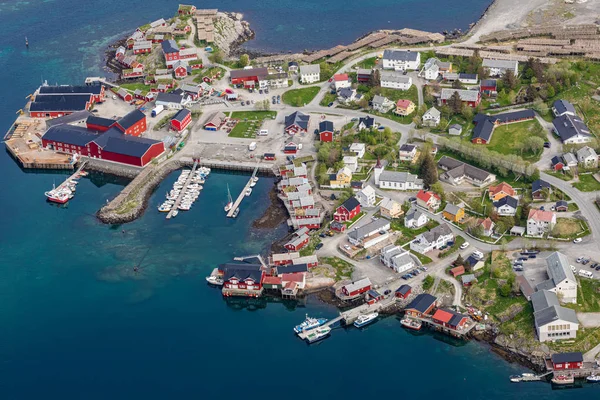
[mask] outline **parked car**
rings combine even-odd
[[[545,148],[549,148],[551,147],[551,143],[549,142],[544,142],[544,146]]]
[[[243,100],[241,103],[241,106],[245,106],[245,102]]]
[[[532,254],[531,253],[528,257],[528,258],[533,259],[535,259],[537,256],[538,255]]]
[[[332,237],[334,236],[334,232],[331,230],[327,231],[326,233],[328,236]]]
[[[259,94],[263,94],[263,90],[261,89],[259,89]]]
[[[386,291],[385,289],[384,295],[389,295],[391,292],[390,288],[389,290],[388,288]]]
[[[422,272],[417,269],[416,268],[413,272],[413,274],[418,275]]]
[[[577,263],[581,263],[583,260],[583,256],[582,258],[581,256],[577,258],[576,261]]]
[[[472,255],[474,257],[477,259],[481,260],[484,256],[480,251],[477,250],[473,252]]]
[[[577,238],[573,240],[573,244],[574,243],[576,244],[582,242],[582,238]]]
[[[407,280],[410,278],[406,275],[404,275],[403,274],[402,279]]]
[[[269,94],[269,89],[267,88],[265,88],[264,91],[265,94]]]
[[[328,107],[332,107],[334,103],[335,102],[330,102],[328,105]]]
[[[595,267],[596,272],[597,271],[600,271],[600,265],[599,265]]]
[[[324,238],[328,236],[324,233],[320,233],[319,236],[319,237]]]
[[[426,272],[428,270],[426,266],[423,266],[421,267],[424,272]]]
[[[351,249],[349,245],[344,245],[344,247],[346,250],[350,250]]]
[[[529,259],[526,257],[522,257],[518,258],[518,261],[526,261]]]
[[[461,251],[463,249],[467,249],[465,248],[469,247],[470,243],[468,242],[464,242],[460,247]]]
[[[322,248],[323,247],[323,243],[319,243],[315,246],[315,250],[318,250]]]

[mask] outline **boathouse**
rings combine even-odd
[[[44,86],[39,87],[39,94],[60,95],[66,95],[89,94],[93,95],[93,103],[102,103],[105,99],[105,87],[99,84],[94,84],[90,85],[82,85],[78,86],[72,85]]]
[[[90,94],[77,94],[67,95],[61,94],[57,95],[51,94],[41,94],[34,97],[33,98],[29,108],[29,113],[32,118],[55,118],[70,114],[77,111],[90,110],[93,103],[93,96]]]
[[[461,330],[467,322],[468,318],[467,316],[453,311],[448,309],[439,309],[432,315],[432,322],[441,326],[455,330]]]
[[[342,294],[348,297],[355,297],[370,290],[372,285],[368,277],[363,279],[359,280],[346,285],[342,286],[341,290]]]
[[[551,357],[552,366],[555,371],[562,370],[580,369],[584,367],[583,360],[583,356],[581,352],[571,352],[567,353],[561,353],[553,354]]]
[[[171,128],[176,131],[179,132],[183,131],[192,121],[191,114],[190,110],[186,109],[179,110],[171,120]]]
[[[426,293],[417,295],[406,307],[405,310],[405,314],[409,316],[422,317],[431,314],[431,313],[435,306],[438,298]]]
[[[412,287],[406,284],[402,284],[395,292],[395,297],[405,299],[409,297],[412,291]]]
[[[366,297],[367,303],[371,305],[383,300],[384,296],[376,290],[372,289],[368,291]]]
[[[240,264],[229,263],[219,265],[218,269],[223,272],[223,278],[224,282],[222,292],[224,297],[233,296],[258,297],[262,294],[263,289],[262,284],[265,275],[261,264],[238,263]]]

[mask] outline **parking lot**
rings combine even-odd
[[[539,253],[535,254],[535,258],[516,252],[512,253],[510,258],[513,265],[513,269],[517,275],[524,275],[532,287],[548,279],[546,259],[552,252],[550,251],[544,251]],[[600,265],[588,257],[582,256],[574,260],[570,257],[568,257],[572,271],[576,276],[598,279],[600,276]]]

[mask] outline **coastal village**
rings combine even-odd
[[[226,298],[275,296],[294,300],[313,293],[339,306],[340,314],[330,319],[309,317],[293,329],[300,338],[312,343],[335,335],[334,328],[350,324],[360,329],[387,315],[400,315],[399,327],[413,331],[433,330],[460,340],[482,339],[540,373],[510,377],[515,382],[549,379],[556,385],[570,385],[580,378],[599,382],[600,330],[600,172],[598,162],[600,123],[600,25],[565,24],[508,30],[456,40],[442,34],[407,29],[372,32],[353,43],[314,52],[249,57],[245,52],[233,57],[232,49],[253,35],[241,15],[180,4],[175,16],[141,25],[115,46],[108,61],[117,78],[91,77],[77,85],[43,85],[33,90],[4,139],[7,150],[22,168],[65,170],[70,178],[45,194],[49,202],[66,203],[74,197],[76,182],[88,171],[101,171],[133,179],[120,195],[97,211],[100,221],[112,224],[130,222],[145,212],[150,194],[170,172],[184,170],[159,210],[169,218],[185,218],[213,169],[243,171],[251,176],[242,190],[224,201],[223,219],[251,212],[242,202],[260,178],[274,175],[276,198],[285,207],[289,234],[264,255],[243,255],[215,266],[206,281]]]

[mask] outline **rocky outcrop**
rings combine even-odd
[[[214,23],[215,31],[215,45],[227,56],[234,54],[236,49],[238,49],[240,45],[254,37],[255,33],[251,30],[248,22],[243,20],[243,15],[239,13],[231,13],[219,12]]]

